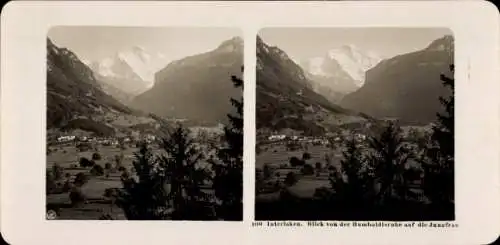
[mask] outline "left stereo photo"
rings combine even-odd
[[[185,27],[138,27],[56,26],[49,29],[46,46],[46,106],[47,110],[46,159],[46,219],[53,220],[216,220],[242,221],[243,163],[243,43],[240,30],[235,28]]]

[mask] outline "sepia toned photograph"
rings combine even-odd
[[[230,28],[156,27],[54,26],[49,30],[46,42],[46,111],[46,219],[53,220],[215,220],[242,221],[243,159],[243,41],[239,30]]]
[[[255,220],[391,220],[404,221],[455,220],[454,143],[454,39],[450,29],[430,28],[263,28],[257,36],[256,99],[256,147]]]

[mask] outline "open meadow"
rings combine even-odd
[[[112,171],[108,177],[104,176],[92,176],[90,173],[90,168],[78,166],[81,157],[92,159],[92,154],[97,151],[90,151],[80,152],[74,144],[58,146],[48,146],[53,151],[47,157],[47,168],[49,169],[56,164],[62,168],[63,175],[70,174],[72,179],[79,173],[84,173],[89,175],[88,182],[82,187],[82,191],[87,197],[87,203],[78,207],[72,207],[70,198],[68,192],[61,193],[47,194],[47,205],[50,210],[53,206],[58,212],[57,219],[97,219],[105,213],[109,213],[116,219],[126,219],[121,209],[111,203],[111,200],[104,197],[105,190],[109,188],[121,188],[122,185],[119,171]],[[132,162],[134,158],[134,153],[139,149],[135,147],[129,147],[123,150],[114,146],[102,146],[97,150],[102,158],[94,160],[96,164],[100,165],[104,167],[106,163],[115,164],[115,157],[123,154],[122,166],[129,169],[132,167]]]
[[[288,173],[293,172],[297,178],[297,182],[292,186],[288,188],[294,195],[305,198],[312,198],[317,188],[330,186],[329,177],[332,167],[338,167],[342,158],[342,148],[333,148],[323,145],[306,144],[302,147],[291,151],[287,149],[286,144],[268,144],[260,148],[263,150],[256,157],[256,168],[262,170],[266,164],[272,169],[273,176],[266,181],[274,184],[277,181],[284,183]],[[292,167],[289,160],[294,157],[302,160],[304,153],[308,153],[310,157],[304,162],[316,168],[318,163],[321,165],[321,169],[315,169],[313,173],[303,175],[301,170],[303,166],[296,166]],[[256,198],[266,200],[279,198],[279,189],[273,192],[267,191],[257,194]]]
[[[127,147],[122,148],[115,146],[109,146],[101,145],[96,148],[85,151],[79,151],[74,142],[65,145],[49,146],[50,152],[47,156],[47,171],[51,172],[54,166],[58,166],[61,178],[57,181],[60,186],[59,191],[48,193],[46,197],[47,211],[52,210],[57,212],[57,219],[79,219],[83,220],[98,219],[111,216],[114,220],[126,219],[122,209],[117,206],[109,196],[105,196],[106,190],[119,189],[123,187],[121,177],[123,173],[123,169],[134,172],[133,161],[137,158],[133,155],[138,152],[140,148],[130,145]],[[85,174],[88,178],[87,182],[80,188],[85,197],[86,201],[82,204],[77,206],[73,205],[70,197],[70,193],[68,189],[64,190],[64,182],[75,183],[75,177],[80,173]],[[84,167],[80,166],[80,159],[91,159],[95,164],[104,168],[103,174],[98,174],[92,173],[92,167]],[[161,149],[154,147],[152,152],[155,156],[162,154]],[[204,193],[213,193],[213,190],[204,187]],[[117,159],[120,159],[119,167],[117,165]],[[97,152],[99,157],[92,156]],[[104,166],[110,165],[109,170]]]
[[[402,204],[379,205],[369,203],[371,193],[378,193],[383,187],[377,182],[372,183],[366,182],[364,189],[365,193],[362,198],[367,198],[367,202],[360,202],[355,205],[367,205],[367,207],[337,206],[348,205],[344,202],[356,202],[345,197],[348,186],[339,184],[345,182],[349,177],[345,169],[359,161],[369,165],[369,160],[376,160],[377,149],[372,149],[374,140],[371,136],[356,140],[355,138],[325,141],[321,143],[310,143],[320,138],[312,138],[308,140],[286,140],[275,142],[264,141],[258,144],[256,158],[256,220],[316,220],[336,218],[341,219],[351,219],[355,217],[366,217],[370,219],[407,219],[419,217],[421,211],[430,216],[436,217],[447,216],[449,211],[444,212],[432,210],[427,210],[430,199],[425,195],[422,180],[421,165],[416,158],[421,154],[418,144],[419,138],[412,134],[401,132],[398,136],[401,140],[400,149],[404,149],[406,155],[398,160],[403,162],[402,169],[405,182],[393,186],[398,190],[391,194],[394,200],[405,200]],[[411,207],[415,212],[406,214],[404,210]],[[362,176],[359,172],[355,175],[361,180]],[[354,148],[358,156],[351,155]],[[370,181],[368,176],[365,181]]]

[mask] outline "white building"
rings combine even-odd
[[[272,135],[268,137],[268,140],[271,141],[275,141],[284,140],[286,137],[286,135]]]
[[[75,140],[76,136],[71,135],[69,136],[61,136],[57,138],[57,141],[60,142],[66,142]]]

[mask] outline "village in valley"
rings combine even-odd
[[[123,180],[135,172],[133,164],[137,159],[137,155],[142,145],[147,144],[154,154],[160,156],[165,154],[161,146],[162,140],[157,134],[132,131],[128,135],[116,136],[96,136],[84,132],[74,131],[72,132],[59,132],[48,135],[47,144],[47,174],[48,178],[47,189],[47,209],[56,212],[57,219],[127,219],[125,212],[115,205],[116,194],[123,186]],[[208,165],[208,161],[215,156],[215,149],[223,144],[221,127],[194,127],[189,129],[190,135],[198,149],[203,152],[203,157],[198,164]],[[81,179],[85,179],[79,190],[85,197],[85,205],[76,208],[73,204],[77,198],[69,195]],[[205,194],[213,201],[215,200],[214,191],[209,182],[199,185]]]
[[[271,134],[258,136],[259,143],[256,147],[256,167],[257,171],[256,194],[258,199],[279,199],[280,192],[291,180],[300,176],[300,181],[295,181],[293,187],[288,190],[295,190],[295,194],[304,198],[313,198],[317,191],[327,190],[333,175],[341,168],[340,164],[344,157],[343,153],[349,140],[354,140],[360,149],[368,148],[371,124],[369,122],[365,128],[356,130],[344,129],[337,132],[329,132],[321,136],[306,136],[300,133],[287,130],[287,134],[275,132],[268,132]],[[419,144],[425,144],[426,137],[431,133],[432,124],[425,126],[411,126],[403,127],[401,135],[407,142],[404,146],[413,151],[415,155],[419,154],[418,150]],[[421,191],[417,188],[413,190],[418,196]],[[415,178],[414,182],[418,184],[421,179]],[[421,194],[419,198],[424,198]],[[414,166],[418,165],[413,162]]]

